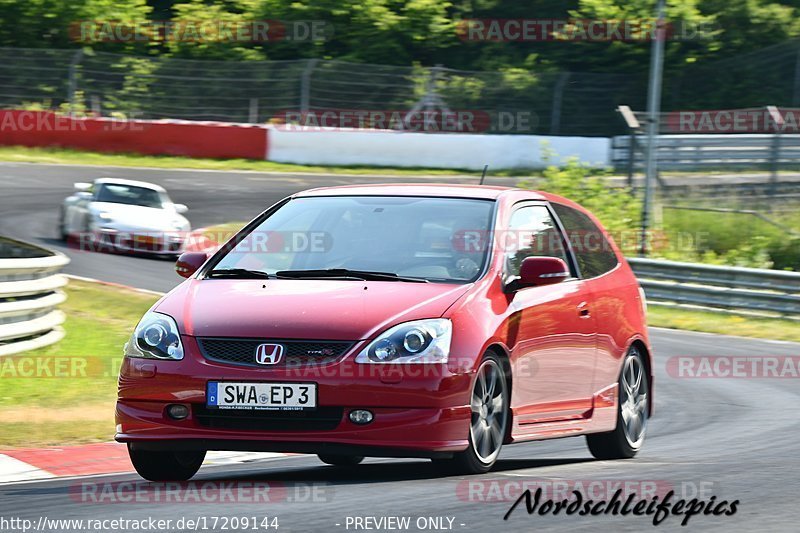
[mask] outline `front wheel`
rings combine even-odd
[[[186,481],[195,475],[201,466],[207,451],[159,451],[137,450],[128,443],[128,450],[131,461],[135,469],[140,476],[150,481]]]
[[[617,426],[612,432],[592,434],[586,436],[588,446],[591,453],[597,459],[621,459],[632,458],[637,454],[644,442],[647,425],[649,409],[649,381],[642,355],[637,347],[632,347],[625,356],[618,384],[619,395],[617,419]]]
[[[507,432],[509,395],[506,377],[499,358],[490,352],[485,354],[478,369],[471,396],[471,420],[468,438],[469,444],[466,450],[456,453],[451,460],[435,461],[460,473],[475,474],[488,472],[495,464]]]

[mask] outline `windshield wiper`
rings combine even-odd
[[[280,278],[345,278],[358,279],[366,281],[395,281],[419,283],[427,283],[428,279],[413,277],[408,277],[400,276],[394,273],[370,271],[354,270],[342,268],[333,268],[329,269],[305,270],[293,270],[279,271],[275,275]]]
[[[207,273],[206,278],[222,278],[245,279],[274,279],[274,276],[262,271],[239,268],[232,268],[228,269],[215,269]]]

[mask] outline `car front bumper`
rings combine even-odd
[[[125,358],[121,369],[119,395],[116,408],[117,440],[144,449],[192,449],[270,451],[306,453],[343,453],[355,455],[432,457],[466,449],[471,415],[469,405],[472,374],[452,374],[445,365],[402,365],[356,364],[351,360],[361,347],[359,343],[338,362],[322,366],[265,369],[224,364],[202,358],[194,338],[182,337],[186,356],[180,362]],[[228,411],[209,412],[205,407],[208,381],[241,381],[287,383],[312,382],[317,384],[318,410],[296,416],[286,411],[248,411],[249,420],[240,420]],[[371,423],[361,425],[351,422],[348,415],[354,409],[368,409],[375,415]],[[182,420],[171,419],[165,412],[169,403],[189,406],[189,416]]]

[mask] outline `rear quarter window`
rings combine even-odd
[[[587,215],[573,208],[553,203],[552,207],[559,218],[571,245],[582,277],[591,278],[599,276],[612,270],[619,262],[613,249],[605,234]]]

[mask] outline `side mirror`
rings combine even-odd
[[[188,211],[188,207],[184,204],[174,204],[174,210],[179,214],[183,214],[187,212]]]
[[[189,278],[204,264],[208,257],[208,255],[204,252],[183,252],[177,260],[175,267],[177,274],[185,278]]]
[[[77,182],[75,183],[74,184],[74,190],[77,192],[87,192],[91,189],[92,185],[91,183],[83,182]]]
[[[572,276],[565,262],[560,258],[545,256],[532,256],[524,259],[521,265],[519,277],[511,282],[508,288],[512,291],[527,287],[548,285],[558,283]]]

